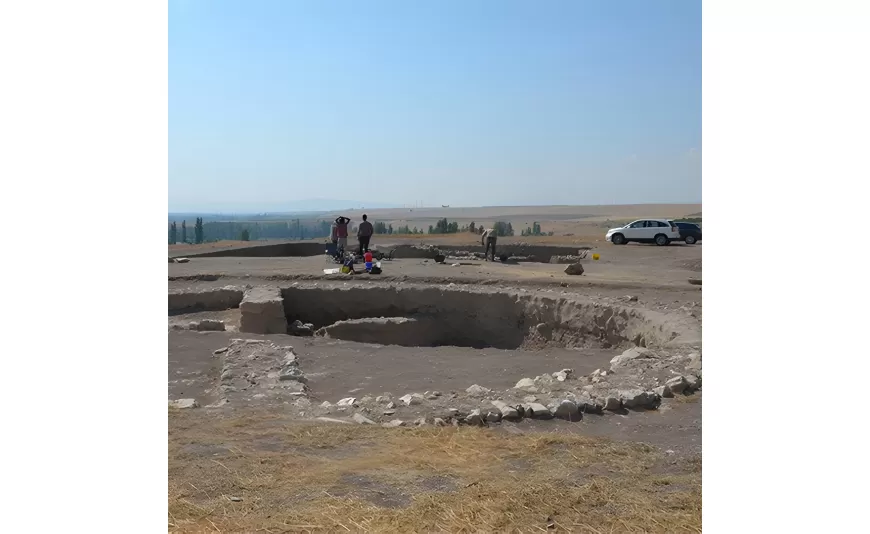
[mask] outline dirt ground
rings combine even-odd
[[[605,367],[620,350],[604,348],[524,350],[384,346],[310,337],[239,334],[239,309],[170,316],[169,321],[169,399],[196,398],[201,407],[216,402],[222,363],[212,352],[227,346],[232,338],[265,339],[294,349],[309,381],[309,399],[297,403],[169,410],[169,531],[278,532],[475,532],[552,530],[570,532],[698,532],[701,526],[701,393],[667,400],[656,410],[585,416],[581,422],[524,420],[485,428],[387,428],[316,421],[321,401],[332,403],[328,417],[343,420],[354,411],[335,408],[338,399],[439,391],[438,406],[465,408],[464,390],[474,383],[496,390],[511,388],[519,379],[571,368],[580,376]],[[701,278],[702,246],[613,245],[592,242],[602,260],[585,260],[583,276],[566,276],[564,266],[538,263],[503,264],[474,261],[455,267],[418,259],[386,261],[378,281],[513,287],[597,297],[639,307],[701,319],[701,287],[688,284],[687,278]],[[271,285],[301,280],[343,285],[349,279],[323,275],[325,256],[268,258],[192,257],[189,263],[168,265],[169,290],[191,290],[229,285]],[[225,321],[228,332],[198,332],[182,329],[189,321],[212,317]],[[424,413],[409,406],[401,415],[409,420]],[[354,283],[364,283],[371,275],[356,275]]]

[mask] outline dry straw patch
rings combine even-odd
[[[246,413],[224,418],[198,410],[189,412],[169,411],[169,531],[178,532],[505,532],[567,531],[574,532],[699,532],[701,525],[700,463],[662,474],[660,453],[645,445],[617,443],[573,435],[529,434],[511,435],[491,429],[459,428],[386,429],[375,427],[292,423],[274,415]],[[442,487],[431,486],[432,479]]]

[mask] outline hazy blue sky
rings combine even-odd
[[[429,205],[603,204],[657,202],[701,202],[701,2],[689,0],[412,1],[170,0],[169,17],[169,210],[279,210],[283,204],[310,198],[331,198],[402,204],[423,200]]]

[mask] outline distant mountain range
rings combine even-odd
[[[350,209],[370,208],[370,209],[399,208],[403,205],[379,202],[370,202],[355,200],[321,199],[307,199],[301,200],[276,201],[257,203],[238,203],[222,205],[216,204],[195,209],[188,208],[169,211],[170,215],[213,214],[241,215],[246,214],[320,212],[326,212]]]

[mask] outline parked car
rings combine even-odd
[[[701,229],[697,224],[685,222],[675,222],[675,223],[679,230],[680,234],[680,240],[685,242],[687,244],[691,245],[701,240],[702,236]]]
[[[633,222],[623,227],[611,229],[606,233],[606,240],[616,245],[621,245],[629,242],[654,243],[660,246],[668,245],[672,241],[680,239],[680,233],[678,227],[671,221],[664,219],[641,219]]]

